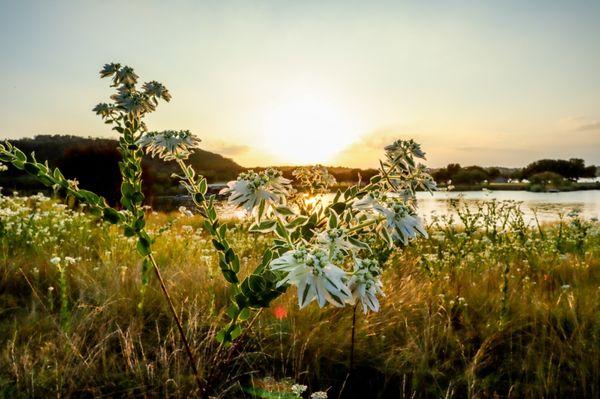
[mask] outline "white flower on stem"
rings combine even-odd
[[[341,250],[345,252],[352,252],[360,249],[359,247],[349,242],[346,233],[343,229],[333,228],[322,232],[317,235],[317,242],[333,254],[337,250]]]
[[[312,393],[310,397],[312,399],[326,399],[328,398],[328,394],[326,392],[322,391],[318,391],[313,393]]]
[[[61,262],[61,258],[57,256],[50,258],[50,263],[54,265],[59,265]]]
[[[236,180],[227,183],[227,187],[221,190],[220,194],[229,195],[228,201],[232,206],[243,208],[249,213],[256,215],[262,201],[265,205],[265,211],[269,213],[271,205],[285,204],[286,198],[289,194],[290,190],[290,180],[283,177],[280,171],[273,169],[269,169],[259,173],[251,171],[241,173]]]
[[[163,99],[168,102],[171,100],[171,96],[167,88],[162,84],[156,81],[151,81],[143,84],[143,88],[145,93],[150,96]]]
[[[302,249],[292,250],[271,261],[270,266],[271,270],[284,272],[288,274],[276,286],[287,284],[297,286],[298,302],[301,309],[315,299],[321,308],[328,302],[338,307],[344,306],[347,302],[352,301],[352,294],[345,282],[347,276],[345,271],[334,265],[326,252],[319,248],[311,250]]]
[[[382,197],[381,193],[377,191],[373,191],[365,195],[359,199],[355,199],[352,205],[355,209],[365,211],[363,210],[368,210],[373,208],[377,204],[381,201],[385,199],[385,197]]]
[[[297,384],[293,384],[291,387],[291,392],[299,397],[301,397],[303,393],[307,390],[307,386],[305,385]]]
[[[157,156],[166,161],[187,159],[192,152],[192,149],[198,146],[200,139],[196,138],[190,131],[186,130],[178,131],[166,130],[159,132],[150,132],[146,133],[139,139],[138,144],[154,157]]]
[[[418,158],[425,159],[425,154],[418,143],[411,139],[412,140],[397,140],[391,144],[385,147],[386,152],[389,156],[398,157],[411,157],[413,156]]]
[[[381,269],[376,260],[366,259],[355,259],[354,272],[348,284],[352,292],[354,301],[358,300],[362,303],[364,314],[369,310],[376,312],[380,309],[379,301],[376,295],[384,295],[382,289],[383,285],[380,279],[381,273]]]
[[[0,163],[0,172],[8,170],[8,167],[1,162]]]
[[[384,227],[395,242],[399,241],[406,245],[408,244],[409,240],[421,235],[427,239],[428,235],[423,225],[421,220],[410,207],[399,201],[393,201],[386,204],[379,203],[374,205],[373,209],[380,214],[385,217]]]

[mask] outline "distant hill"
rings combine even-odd
[[[67,135],[40,135],[33,137],[9,141],[28,154],[34,152],[38,161],[48,160],[51,167],[59,166],[67,178],[76,178],[82,187],[102,193],[114,202],[120,186],[120,178],[118,163],[121,157],[117,149],[117,140],[104,138],[96,138]],[[245,169],[230,159],[214,153],[197,148],[189,160],[197,172],[207,177],[210,182],[232,180]],[[179,170],[175,162],[166,162],[146,156],[143,158],[144,179],[147,184],[147,195],[152,196],[175,194],[180,192],[179,188],[172,182],[171,175]],[[6,189],[32,192],[44,188],[24,172],[9,167],[9,171],[0,174],[0,185]]]

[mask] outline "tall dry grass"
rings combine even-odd
[[[183,320],[203,377],[208,380],[213,396],[225,398],[250,397],[242,391],[251,386],[264,386],[266,376],[281,382],[285,377],[309,385],[312,390],[329,390],[330,397],[371,398],[447,397],[592,398],[600,396],[600,229],[597,222],[585,222],[573,217],[549,226],[524,226],[515,218],[501,229],[493,230],[483,207],[473,228],[452,227],[451,221],[439,220],[431,237],[391,258],[384,277],[386,295],[379,314],[356,313],[355,368],[348,377],[353,308],[319,310],[315,304],[301,311],[297,309],[295,293],[290,291],[260,315],[234,352],[218,345],[213,337],[221,324],[228,297],[214,254],[198,217],[182,218],[174,214],[150,214],[150,228],[156,233],[169,222],[174,225],[160,234],[156,244],[157,258]],[[114,228],[48,201],[3,199],[0,262],[0,397],[188,397],[194,394],[195,383],[177,333],[155,281],[151,281],[142,298],[140,290],[140,262],[131,243]],[[267,243],[264,235],[249,236],[232,221],[232,239],[242,258],[242,268],[249,271]],[[49,261],[51,255],[81,258],[67,270],[68,324],[60,324],[59,272]]]

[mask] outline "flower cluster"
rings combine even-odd
[[[298,302],[301,309],[316,299],[321,308],[328,302],[336,306],[341,307],[352,300],[352,294],[346,284],[346,272],[331,262],[339,255],[335,252],[332,256],[320,248],[316,247],[311,249],[301,248],[289,251],[271,262],[270,268],[275,271],[281,271],[287,273],[285,277],[278,282],[278,287],[287,284],[296,286],[298,290]]]
[[[337,182],[334,176],[330,174],[327,168],[321,165],[316,165],[314,166],[304,167],[293,170],[293,175],[299,186],[309,191],[310,194],[321,193],[327,192],[328,188],[336,184]]]
[[[354,268],[354,272],[350,279],[348,284],[351,289],[354,301],[360,300],[365,314],[369,309],[375,312],[379,311],[379,302],[376,295],[384,295],[382,288],[382,283],[380,279],[382,271],[377,261],[370,259],[356,259]]]
[[[262,172],[258,172],[250,171],[241,173],[236,180],[228,183],[226,188],[221,190],[220,194],[225,195],[229,195],[228,202],[234,206],[244,208],[247,212],[260,218],[260,213],[259,209],[262,205],[264,212],[268,213],[272,206],[285,204],[286,198],[290,191],[290,180],[283,177],[280,171],[273,169],[268,169]]]
[[[146,150],[147,153],[160,158],[166,161],[187,159],[192,152],[192,149],[198,146],[200,140],[187,130],[176,131],[172,130],[167,130],[159,132],[145,132],[138,141],[138,145]]]
[[[169,102],[171,98],[169,91],[161,83],[154,81],[144,83],[141,90],[137,90],[136,86],[139,78],[132,68],[116,63],[105,64],[100,73],[101,78],[112,77],[113,82],[112,86],[115,87],[117,92],[110,97],[115,103],[100,103],[93,108],[93,111],[104,119],[111,120],[118,116],[119,111],[129,115],[130,119],[140,117],[155,110],[159,99]]]

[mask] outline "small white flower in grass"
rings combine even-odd
[[[326,392],[322,391],[318,391],[313,393],[312,393],[310,397],[312,399],[326,399],[328,398],[328,394]]]
[[[154,157],[157,156],[165,161],[169,161],[178,159],[182,160],[187,158],[192,153],[192,149],[198,146],[200,139],[196,138],[190,131],[186,130],[178,131],[167,130],[159,132],[150,132],[146,133],[139,139],[138,144]]]
[[[296,286],[298,291],[298,302],[301,309],[316,299],[321,308],[328,302],[338,307],[342,307],[347,302],[352,301],[352,294],[345,283],[347,276],[345,271],[334,265],[326,252],[319,248],[311,250],[301,249],[288,251],[278,258],[271,261],[270,266],[271,270],[286,272],[287,274],[282,280],[278,282],[277,286],[288,284]],[[338,261],[339,252],[332,257]]]
[[[241,173],[235,181],[231,181],[227,183],[227,187],[221,190],[220,194],[229,195],[228,201],[231,205],[245,209],[249,213],[257,215],[258,208],[263,200],[265,204],[265,211],[269,212],[271,205],[285,204],[286,198],[289,193],[290,187],[290,180],[283,177],[280,171],[273,169],[269,169],[259,173],[251,171]]]
[[[307,386],[305,385],[297,384],[293,384],[291,387],[291,392],[300,397],[307,389]]]
[[[65,256],[64,260],[66,264],[75,264],[77,261],[77,259],[73,257],[67,256]]]
[[[350,279],[348,284],[352,292],[354,300],[360,300],[365,314],[369,309],[375,312],[379,310],[380,305],[378,300],[377,295],[384,295],[382,288],[382,283],[380,279],[381,273],[381,269],[376,260],[366,259],[356,259],[354,269],[354,273]]]
[[[384,228],[387,230],[393,241],[399,241],[406,245],[408,244],[409,240],[421,235],[427,239],[428,235],[424,227],[420,218],[416,215],[412,209],[401,202],[397,201],[393,201],[386,204],[377,203],[372,208],[386,218]]]
[[[50,259],[50,263],[54,265],[59,265],[61,261],[61,258],[57,256],[54,257]]]
[[[8,167],[2,163],[0,161],[0,172],[8,170]]]

